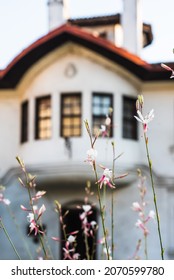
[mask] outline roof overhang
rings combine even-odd
[[[0,88],[3,89],[15,88],[22,78],[23,76],[30,68],[47,54],[69,42],[74,43],[88,49],[93,52],[119,65],[129,71],[138,78],[143,81],[160,80],[168,80],[169,76],[168,72],[161,68],[159,64],[151,65],[141,59],[137,56],[132,54],[125,50],[117,47],[111,43],[102,38],[96,37],[89,33],[84,31],[77,27],[66,25],[64,25],[52,31],[35,42],[25,49],[17,56],[14,59],[5,69],[0,71]]]

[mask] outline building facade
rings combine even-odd
[[[174,139],[173,118],[174,111],[173,84],[169,77],[169,73],[162,69],[160,64],[150,64],[142,60],[137,54],[130,52],[128,43],[128,49],[120,47],[119,30],[123,32],[120,15],[82,19],[70,19],[66,21],[59,21],[59,27],[50,24],[52,30],[20,53],[5,69],[0,71],[0,124],[1,130],[0,149],[0,183],[6,187],[5,195],[12,201],[10,206],[22,230],[22,234],[35,259],[39,255],[37,251],[38,245],[32,236],[28,236],[26,214],[20,209],[20,205],[28,205],[28,199],[26,189],[20,186],[18,179],[21,175],[21,170],[15,158],[18,154],[25,162],[28,172],[37,175],[37,185],[39,190],[45,189],[47,193],[43,199],[47,209],[44,214],[43,221],[54,258],[61,258],[61,243],[55,244],[51,237],[61,235],[59,220],[54,210],[54,200],[58,199],[65,209],[71,209],[75,215],[80,215],[75,210],[75,205],[83,205],[84,201],[86,181],[90,180],[95,194],[95,177],[91,166],[85,161],[87,157],[86,153],[90,148],[90,140],[83,121],[87,119],[92,132],[102,127],[111,107],[113,109],[110,133],[107,137],[98,137],[95,147],[98,152],[97,163],[112,169],[113,157],[112,141],[116,146],[116,155],[123,154],[116,162],[116,171],[118,175],[126,172],[130,173],[124,178],[116,181],[115,200],[115,259],[128,259],[132,256],[141,232],[134,227],[137,216],[131,209],[132,202],[138,201],[137,180],[137,168],[141,168],[142,172],[147,178],[149,207],[154,209],[152,194],[150,188],[148,169],[142,130],[134,117],[136,113],[135,103],[138,94],[143,94],[145,101],[143,112],[147,113],[153,108],[155,112],[154,121],[150,123],[148,132],[150,149],[160,214],[162,235],[164,240],[165,258],[172,259],[174,243],[173,237],[174,229],[173,217],[174,213],[173,166],[173,143]],[[8,220],[6,226],[24,260],[29,258],[16,231],[14,217],[10,217],[3,205],[0,205],[3,219]],[[149,259],[160,259],[159,243],[156,230],[156,224],[150,224],[149,246]],[[0,259],[11,259],[15,257],[5,236],[0,231],[2,243],[0,255]],[[151,25],[142,24],[141,34],[142,38],[141,42],[144,47],[151,43],[152,39]],[[102,231],[96,195],[90,198],[92,203],[96,203],[94,215],[99,225],[98,239],[102,238]],[[49,1],[49,8],[53,11],[62,4],[57,1]],[[105,203],[110,211],[111,190],[108,189]],[[101,246],[97,245],[96,258],[100,258]],[[106,212],[106,224],[110,228],[110,215]],[[77,216],[73,216],[68,221],[72,226]],[[139,257],[144,258],[143,252]],[[99,167],[99,174],[103,171]],[[138,1],[135,1],[135,9]],[[52,4],[56,5],[53,10]]]

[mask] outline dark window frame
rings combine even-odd
[[[60,119],[60,136],[64,138],[79,137],[83,136],[82,135],[82,96],[81,92],[70,92],[68,93],[61,93],[61,102]],[[63,120],[66,118],[79,118],[80,122],[79,129],[80,127],[80,131],[79,135],[73,135],[73,132],[69,135],[68,136],[64,135],[63,131],[64,127],[63,124]],[[63,112],[64,106],[64,102],[65,98],[69,98],[73,97],[79,97],[80,103],[80,113],[78,114],[73,114],[75,113],[69,114],[64,114]],[[70,129],[72,129],[72,132],[75,127],[76,126],[70,125]]]
[[[20,139],[21,143],[24,143],[28,141],[28,132],[29,116],[29,103],[27,99],[26,101],[22,102],[21,107],[21,132]]]
[[[134,117],[136,114],[136,97],[125,95],[123,95],[122,98],[122,137],[125,139],[137,141],[138,139],[138,124],[135,118]],[[125,112],[126,103],[124,102],[128,102],[128,106],[132,107],[131,110],[132,110],[131,117],[129,116],[131,115],[126,115]],[[126,125],[130,127],[131,129],[131,134],[130,131],[126,133]]]
[[[93,111],[94,105],[94,96],[97,96],[103,98],[101,97],[105,98],[103,97],[109,97],[111,102],[110,103],[109,109],[110,108],[114,109],[113,107],[114,101],[114,97],[112,93],[100,92],[93,92],[92,95],[92,127],[93,129],[91,130],[94,130],[94,119],[100,119],[98,120],[103,119],[101,120],[106,119],[106,114],[102,114],[98,115],[94,114],[94,109]],[[108,137],[110,138],[114,136],[113,123],[113,115],[112,113],[109,117],[111,118],[111,123],[110,132]],[[102,125],[102,123],[99,124]],[[109,115],[109,112],[108,113]],[[103,124],[104,126],[104,123]],[[99,128],[100,130],[100,127]]]
[[[52,112],[51,95],[46,95],[44,96],[40,96],[35,99],[35,139],[38,140],[47,140],[51,138],[51,137],[52,136],[43,138],[39,136],[40,132],[39,127],[39,122],[42,120],[50,120],[51,122],[52,118]],[[46,117],[39,117],[39,107],[42,101],[44,100],[48,100],[49,98],[50,102],[51,113],[49,117],[48,116]]]

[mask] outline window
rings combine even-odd
[[[112,94],[106,94],[94,93],[93,96],[92,108],[93,120],[93,134],[95,134],[96,130],[100,129],[101,127],[101,125],[105,125],[105,121],[107,116],[109,115],[110,109],[111,108],[113,108],[113,98]],[[110,127],[109,136],[112,137],[113,135],[113,130],[112,126]],[[112,114],[111,117],[111,125],[112,123]]]
[[[21,143],[27,142],[28,140],[28,101],[26,101],[22,103],[21,108]]]
[[[135,120],[134,115],[136,115],[136,99],[131,97],[123,96],[123,138],[137,140],[138,138],[138,128],[136,118]]]
[[[79,93],[75,94],[62,94],[61,99],[61,136],[66,138],[68,137],[81,136],[81,94]]]
[[[99,34],[99,38],[100,37],[104,39],[107,39],[107,32],[105,30],[104,32],[100,32]]]
[[[35,139],[49,139],[51,136],[51,97],[49,96],[44,96],[46,97],[41,97],[36,99],[36,116],[35,133]]]

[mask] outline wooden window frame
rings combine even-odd
[[[66,138],[77,137],[81,137],[82,133],[82,96],[81,92],[74,92],[72,93],[62,93],[61,96],[61,114],[60,118],[61,122],[60,129],[60,133],[61,137]],[[66,117],[68,118],[72,118],[76,117],[79,118],[80,122],[80,127],[79,125],[80,131],[79,135],[75,135],[72,133],[69,135],[68,136],[64,135],[63,131],[64,127],[63,125],[63,121]],[[64,106],[64,102],[65,98],[67,98],[76,97],[76,96],[80,98],[80,113],[78,114],[73,114],[75,113],[69,114],[64,114],[63,112]],[[71,130],[72,129],[73,132],[74,127],[72,124]]]
[[[48,100],[49,98],[50,102],[50,107],[52,111],[51,100],[51,95],[44,95],[46,96],[37,97],[35,101],[35,139],[38,140],[46,140],[52,138],[50,137],[52,136],[43,138],[39,136],[40,132],[39,127],[39,122],[42,120],[50,120],[51,123],[52,115],[51,113],[49,117],[45,117],[43,118],[39,117],[39,110],[40,102],[44,100]]]
[[[136,115],[136,98],[131,96],[123,95],[122,102],[122,136],[124,139],[133,140],[137,141],[138,139],[138,125],[136,119],[135,120],[134,115]],[[129,102],[129,105],[131,102],[132,110],[132,116],[130,119],[130,116],[126,116],[125,111],[125,102]],[[127,135],[125,129],[126,123],[129,123],[130,127],[131,125],[132,133],[130,137],[128,134]]]
[[[24,143],[28,141],[28,130],[29,114],[29,104],[28,100],[26,101],[24,101],[21,105],[21,134],[20,139],[21,143]]]
[[[92,97],[92,119],[93,135],[94,133],[94,119],[106,119],[106,114],[95,115],[94,112],[94,97],[97,96],[102,97],[100,98],[104,97],[102,98],[107,97],[109,97],[111,102],[110,103],[109,109],[110,108],[114,109],[113,108],[113,95],[112,93],[98,92],[93,92]],[[113,115],[112,113],[110,117],[111,119],[111,123],[110,132],[108,137],[113,137]],[[103,124],[104,126],[104,123],[101,123],[101,125]],[[109,111],[108,109],[108,113],[109,115]],[[100,127],[99,128],[100,130]]]

